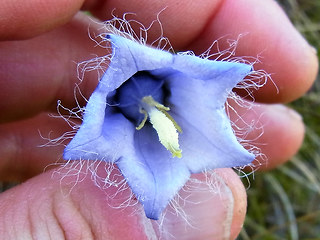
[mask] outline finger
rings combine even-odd
[[[40,175],[15,188],[9,190],[0,195],[1,216],[0,232],[4,239],[19,239],[31,236],[41,239],[48,239],[53,237],[57,239],[130,239],[129,235],[134,239],[145,239],[142,225],[137,224],[140,216],[132,214],[131,209],[123,209],[119,210],[109,206],[112,202],[108,201],[106,193],[102,190],[96,187],[90,178],[84,178],[84,175],[70,176],[70,177],[59,175],[51,171]],[[114,194],[116,189],[108,189],[108,194]],[[77,177],[83,178],[81,183],[77,183]],[[25,224],[17,224],[17,222],[22,222]],[[65,176],[66,173],[59,172]]]
[[[236,132],[238,133],[238,137],[245,138],[244,144],[247,148],[251,148],[249,145],[256,147],[252,150],[257,150],[261,152],[257,157],[253,163],[253,169],[266,170],[271,169],[279,165],[284,163],[297,153],[302,144],[304,136],[304,125],[301,116],[293,110],[279,104],[270,105],[264,104],[252,104],[250,110],[246,107],[241,107],[233,102],[231,104],[235,111],[230,110],[230,115],[233,123],[237,125]]]
[[[296,30],[275,1],[271,0],[264,1],[244,0],[227,0],[208,24],[205,31],[197,38],[191,46],[198,52],[201,52],[208,43],[216,39],[223,37],[226,39],[237,39],[240,35],[244,35],[239,41],[236,51],[236,56],[240,57],[249,56],[258,57],[260,62],[256,63],[254,66],[256,70],[264,70],[271,75],[272,80],[268,80],[265,86],[254,92],[254,96],[257,101],[273,103],[278,102],[289,102],[303,95],[310,87],[315,80],[318,68],[318,63],[315,51]],[[227,41],[219,42],[221,50],[229,46]]]
[[[4,124],[0,124],[0,151],[1,155],[0,168],[0,181],[7,181],[20,182],[39,174],[54,167],[58,164],[64,161],[61,156],[64,148],[64,141],[68,137],[63,137],[67,132],[71,130],[69,125],[61,118],[50,117],[48,113],[44,113],[30,119]]]
[[[32,37],[48,31],[69,21],[72,17],[81,7],[84,1],[85,0],[77,0],[73,1],[67,0],[31,0],[27,1],[19,0],[21,1],[1,0],[0,17],[0,40],[4,40],[23,39]]]
[[[111,19],[115,16],[121,17],[128,13],[127,19],[134,19],[147,28],[151,23],[152,27],[148,31],[148,39],[151,43],[155,39],[161,37],[162,31],[164,36],[169,38],[170,42],[176,50],[187,46],[192,40],[196,39],[203,30],[212,15],[216,13],[223,2],[222,0],[217,0],[213,1],[209,0],[196,1],[188,0],[183,1],[177,0],[164,1],[150,0],[135,0],[125,1],[110,0],[106,1],[95,1],[101,3],[96,7],[89,9],[95,16],[104,21]],[[140,26],[133,24],[133,28],[137,31],[139,31]],[[159,16],[160,24],[152,24],[157,19]]]
[[[218,42],[221,50],[227,49],[229,45],[228,39],[236,40],[240,35],[244,35],[240,40],[236,49],[236,57],[250,57],[259,58],[260,62],[254,65],[256,70],[264,70],[272,76],[265,86],[258,91],[254,91],[254,95],[257,101],[266,102],[289,102],[303,95],[310,87],[315,79],[318,66],[317,58],[315,52],[301,36],[293,26],[275,1],[271,0],[261,1],[250,0],[202,1],[192,1],[182,2],[178,0],[174,1],[122,1],[111,0],[104,2],[104,5],[92,11],[102,19],[110,19],[112,13],[121,16],[125,13],[129,12],[135,13],[136,17],[128,16],[137,20],[146,26],[156,19],[157,14],[161,12],[159,16],[164,33],[164,36],[168,37],[175,49],[193,50],[198,54],[202,54],[215,40],[223,38]],[[152,40],[160,35],[159,27],[155,26],[148,33],[148,37]]]
[[[198,181],[192,183],[192,181],[186,184],[185,190],[179,191],[179,197],[180,201],[177,203],[182,205],[183,214],[182,217],[177,216],[177,212],[167,209],[165,217],[162,223],[163,230],[173,234],[181,239],[234,239],[238,236],[243,224],[246,212],[246,192],[238,176],[230,169],[216,169],[213,174],[197,174],[192,177]]]
[[[193,220],[194,227],[179,215],[170,214],[164,218],[162,223],[158,223],[146,218],[139,203],[137,204],[124,206],[125,202],[130,195],[128,191],[119,191],[115,186],[104,190],[97,187],[89,176],[81,175],[71,175],[70,169],[61,169],[60,174],[49,172],[40,175],[21,185],[0,194],[0,232],[4,239],[19,239],[26,236],[35,236],[44,239],[54,236],[58,238],[76,239],[80,238],[85,239],[149,239],[158,238],[165,235],[181,238],[181,236],[193,236],[199,239],[234,239],[243,224],[246,206],[246,197],[244,189],[237,176],[230,170],[220,170],[216,172],[214,178],[216,186],[215,191],[207,185],[207,189],[203,188],[201,192],[189,192],[188,197],[199,202],[186,201],[181,207],[187,212],[189,220]],[[198,176],[202,181],[205,177]],[[70,176],[63,176],[68,172]],[[21,221],[25,224],[16,224]]]
[[[43,110],[56,107],[58,99],[63,99],[65,105],[76,106],[74,91],[76,83],[80,83],[77,73],[77,63],[99,56],[103,56],[109,53],[103,48],[94,48],[95,44],[88,35],[89,22],[87,17],[80,13],[71,23],[61,28],[44,35],[28,40],[22,41],[0,42],[0,105],[1,115],[0,122],[8,121],[32,116]],[[82,82],[79,89],[84,96],[77,99],[81,100],[88,98],[98,82],[98,78],[99,70],[86,73],[87,80]]]

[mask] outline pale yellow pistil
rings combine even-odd
[[[144,114],[144,118],[136,129],[139,130],[144,126],[148,118],[153,127],[156,131],[158,135],[160,143],[168,150],[171,152],[173,157],[182,158],[182,151],[179,145],[179,135],[182,131],[179,125],[175,121],[169,114],[168,111],[171,109],[157,102],[150,96],[145,96],[141,101],[141,105],[140,112]]]

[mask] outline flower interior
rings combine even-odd
[[[131,77],[114,92],[108,95],[107,102],[119,111],[136,126],[136,130],[140,130],[147,124],[152,124],[152,126],[157,133],[161,144],[169,151],[171,152],[173,157],[182,158],[182,151],[179,145],[179,133],[182,133],[181,127],[178,124],[171,116],[168,112],[170,108],[166,106],[166,98],[171,94],[166,87],[164,79],[156,76],[147,71],[139,71]]]

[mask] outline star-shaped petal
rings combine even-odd
[[[225,103],[230,92],[251,70],[251,66],[239,63],[213,61],[183,54],[172,54],[168,52],[152,48],[115,35],[108,35],[107,39],[112,43],[112,57],[109,67],[102,78],[98,86],[90,98],[85,110],[83,122],[78,132],[66,148],[64,154],[64,159],[99,160],[106,161],[117,164],[121,172],[138,199],[142,204],[148,217],[157,220],[169,202],[189,178],[190,174],[216,168],[243,166],[250,163],[256,157],[243,148],[232,131],[230,121],[225,112]],[[171,154],[159,141],[156,129],[165,129],[162,127],[157,128],[149,123],[143,122],[137,131],[136,121],[131,119],[115,105],[108,103],[111,95],[116,95],[127,81],[137,81],[132,86],[142,83],[137,89],[155,85],[148,83],[149,75],[154,77],[151,81],[163,81],[163,103],[152,103],[150,106],[141,100],[137,100],[136,110],[145,116],[144,122],[148,119],[148,111],[159,111],[159,115],[164,114],[177,129],[181,127],[182,131],[179,135],[179,141],[182,154],[182,158],[173,158]],[[145,80],[138,82],[133,76],[143,76]],[[151,95],[154,89],[142,89]],[[133,92],[135,88],[125,92]],[[153,100],[152,96],[145,96]],[[116,101],[117,97],[111,97]]]

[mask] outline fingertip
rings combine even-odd
[[[246,130],[246,142],[251,144],[254,148],[260,152],[257,157],[253,162],[251,167],[261,170],[269,170],[279,165],[284,163],[297,153],[302,144],[304,137],[304,125],[301,116],[293,110],[283,105],[277,104],[259,104],[253,103],[250,108],[237,106],[238,105],[231,105],[235,108],[238,115],[232,114],[231,119],[239,127]],[[251,168],[247,170],[253,171]]]
[[[286,162],[296,154],[302,145],[304,138],[305,128],[301,116],[293,110],[280,104],[276,104],[274,105],[262,105],[257,109],[257,113],[263,114],[261,121],[264,126],[264,133],[257,141],[256,146],[261,148],[261,152],[266,155],[262,158],[257,158],[253,165],[255,165],[261,170],[270,170]]]
[[[266,85],[254,92],[255,100],[260,102],[271,103],[288,103],[302,96],[310,89],[316,78],[318,70],[318,59],[315,51],[287,19],[279,19],[278,22],[284,22],[288,24],[279,25],[283,27],[274,28],[273,33],[269,39],[269,43],[261,43],[266,45],[265,49],[261,54],[261,62],[254,65],[255,69],[262,70],[270,74],[270,78],[267,81]],[[274,26],[276,26],[277,22],[274,22]]]
[[[233,170],[229,169],[218,169],[217,172],[222,175],[221,176],[224,180],[227,186],[231,189],[234,201],[233,214],[230,237],[229,239],[236,239],[236,238],[239,234],[243,226],[246,214],[247,204],[247,196],[246,191],[238,175],[233,172]]]
[[[217,169],[213,172],[204,174],[197,174],[192,177],[193,181],[189,182],[179,193],[179,201],[173,205],[168,207],[161,225],[162,234],[170,234],[173,236],[179,236],[180,239],[214,239],[218,240],[227,239],[235,239],[242,228],[246,212],[246,192],[238,176],[230,169]],[[176,208],[171,208],[178,203],[182,209]],[[161,233],[158,232],[159,237]]]
[[[210,21],[200,37],[190,46],[199,53],[203,52],[213,41],[219,39],[219,49],[223,50],[229,47],[230,42],[229,39],[238,40],[237,46],[235,53],[237,57],[252,57],[258,60],[254,65],[255,70],[263,70],[268,73],[271,77],[264,86],[254,93],[255,100],[261,102],[273,103],[278,102],[289,102],[303,95],[311,86],[315,79],[318,68],[318,61],[314,50],[294,27],[276,1],[270,0],[261,1],[249,0],[226,0],[221,6],[219,10]]]

